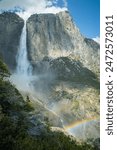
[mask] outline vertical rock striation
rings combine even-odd
[[[16,67],[16,57],[19,45],[20,38],[22,30],[24,23],[23,19],[22,19],[17,15],[13,13],[5,12],[1,14],[0,15],[0,55],[5,63],[7,64],[11,71],[14,71]]]
[[[88,39],[81,35],[80,31],[79,30],[74,23],[71,17],[67,11],[63,12],[62,12],[55,14],[35,14],[30,17],[27,22],[27,44],[29,53],[29,59],[34,63],[40,61],[46,56],[54,58],[61,57],[71,57],[76,60],[78,60],[82,62],[84,66],[96,73],[99,71],[99,44],[90,39]]]

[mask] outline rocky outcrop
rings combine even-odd
[[[83,67],[83,65],[80,61],[76,60],[78,61],[65,57],[60,57],[56,59],[55,59],[50,62],[50,67],[53,72],[55,72],[56,76],[61,80],[76,82],[84,84],[93,86],[99,88],[99,83],[95,74],[91,71],[85,67]]]
[[[85,67],[83,65],[80,61],[77,60],[77,61],[71,58],[65,57],[60,57],[53,59],[48,57],[44,57],[44,59],[36,64],[33,68],[33,72],[37,75],[37,81],[35,81],[35,92],[40,93],[39,96],[42,95],[43,101],[45,101],[47,106],[61,118],[64,125],[68,125],[79,120],[85,120],[86,124],[81,125],[79,131],[79,127],[73,129],[74,131],[73,133],[75,137],[86,139],[90,137],[91,138],[98,138],[99,136],[99,82],[96,75],[91,71]],[[98,120],[93,120],[91,118],[95,118]],[[91,119],[91,122],[87,122],[87,121]],[[83,128],[85,125],[85,129]]]
[[[7,64],[11,71],[13,71],[15,69],[16,65],[16,57],[18,49],[20,38],[22,30],[24,23],[23,19],[22,19],[17,15],[13,13],[6,12],[1,14],[0,15],[0,55],[4,62]]]
[[[73,59],[78,60],[83,63],[84,66],[96,73],[99,72],[99,44],[90,39],[88,39],[82,36],[79,30],[74,23],[71,17],[67,11],[63,12],[61,12],[57,14],[35,14],[30,17],[27,22],[27,44],[29,53],[29,58],[32,62],[33,63],[37,62],[41,60],[46,56],[54,58],[61,57],[71,56]]]
[[[80,61],[77,60],[77,61],[71,58],[65,57],[59,57],[55,59],[51,59],[48,57],[44,57],[44,59],[38,63],[34,65],[33,66],[33,73],[37,74],[41,74],[43,71],[43,75],[45,73],[51,73],[51,76],[54,76],[58,80],[65,81],[69,81],[79,83],[90,86],[95,87],[97,89],[99,89],[99,81],[96,75],[91,71],[85,67],[83,65]]]

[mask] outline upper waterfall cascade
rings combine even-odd
[[[27,52],[26,37],[26,21],[25,21],[21,36],[19,48],[17,56],[17,64],[16,73],[18,74],[22,74],[28,76],[30,73],[31,75],[31,66],[28,60],[27,56]]]
[[[17,65],[16,70],[12,76],[11,77],[11,81],[15,84],[18,89],[22,91],[22,90],[27,92],[31,91],[31,86],[32,88],[31,84],[32,78],[32,68],[30,62],[28,60],[27,45],[26,38],[27,40],[26,35],[27,37],[26,30],[26,19],[24,22],[24,26],[22,30],[22,33],[20,39],[18,51],[16,58]]]

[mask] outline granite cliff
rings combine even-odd
[[[55,14],[35,14],[29,17],[27,21],[27,43],[28,57],[32,64],[36,64],[42,60],[43,60],[43,58],[47,56],[51,58],[55,59],[59,57],[68,57],[80,62],[86,67],[90,70],[97,74],[98,72],[99,74],[99,48],[100,48],[99,44],[94,41],[91,39],[85,38],[80,32],[78,28],[77,28],[70,15],[69,12],[65,11],[66,12],[62,12]],[[10,13],[7,12],[0,14],[0,53],[2,58],[8,66],[9,66],[10,70],[14,70],[16,66],[16,57],[19,45],[20,38],[23,26],[24,26],[24,20],[17,15],[13,13]]]
[[[96,73],[99,73],[99,48],[100,48],[99,44],[94,41],[90,39],[85,38],[80,32],[78,28],[77,28],[70,15],[66,10],[65,12],[61,12],[56,14],[35,14],[30,17],[27,22],[27,39],[28,53],[30,61],[35,64],[36,62],[40,61],[46,56],[53,58],[62,57],[70,57],[76,60],[78,60],[86,67]]]
[[[86,130],[83,137],[82,133],[76,133],[80,139],[89,137],[95,138],[99,137],[99,78],[98,80],[99,74],[99,51],[100,47],[99,44],[94,41],[83,36],[78,29],[70,16],[69,12],[65,11],[66,12],[62,12],[55,14],[35,14],[30,17],[27,21],[27,45],[28,57],[33,67],[33,74],[37,75],[37,79],[35,83],[35,91],[44,95],[40,98],[44,101],[50,109],[57,113],[66,125],[70,124],[74,121],[83,119],[86,120],[89,118],[98,118],[93,123],[85,124]]]
[[[20,38],[22,30],[24,23],[23,19],[21,18],[17,15],[13,13],[6,12],[1,14],[0,15],[0,55],[4,62],[9,66],[10,70],[14,71],[16,67],[16,57],[19,45]]]
[[[99,48],[100,48],[99,44],[94,41],[83,36],[78,29],[72,19],[69,13],[67,11],[54,14],[34,14],[27,19],[25,36],[26,41],[25,50],[27,51],[28,59],[27,61],[32,65],[31,71],[32,75],[29,79],[28,89],[23,90],[23,84],[26,84],[27,79],[28,75],[28,69],[23,71],[26,72],[26,76],[22,76],[21,77],[22,73],[17,76],[17,71],[15,71],[17,64],[17,56],[19,47],[23,49],[23,43],[20,47],[20,42],[22,31],[24,24],[24,20],[17,15],[12,13],[6,13],[0,14],[0,55],[3,60],[8,66],[10,70],[15,72],[16,78],[13,80],[17,80],[22,77],[26,77],[22,80],[19,80],[22,87],[20,91],[26,101],[28,99],[30,104],[34,106],[34,110],[29,114],[29,120],[36,125],[32,129],[31,127],[30,133],[33,134],[38,135],[38,121],[46,124],[46,121],[53,126],[61,127],[66,126],[74,122],[83,120],[86,124],[81,125],[80,133],[75,132],[75,136],[82,139],[82,138],[86,139],[90,137],[95,139],[99,137]],[[21,55],[20,55],[20,61],[27,62],[21,59],[27,59]],[[97,118],[89,122],[85,122],[86,121],[93,118]],[[85,131],[82,127],[85,126]],[[26,64],[22,64],[25,66]]]

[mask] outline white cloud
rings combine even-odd
[[[61,0],[64,2],[64,6],[62,8],[58,6],[57,6],[53,5],[55,4],[57,5],[58,1],[59,0],[18,0],[20,1],[16,0],[4,0],[0,1],[0,10],[10,10],[15,9],[13,8],[17,6],[20,7],[25,10],[25,13],[22,13],[18,14],[25,18],[30,16],[31,14],[38,13],[58,13],[58,12],[67,10],[67,1],[65,0]]]
[[[100,44],[100,37],[96,36],[98,37],[93,38],[93,40]]]

